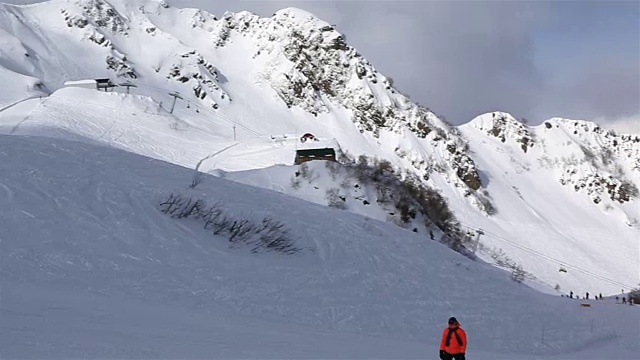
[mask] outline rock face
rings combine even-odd
[[[612,131],[603,131],[601,127],[592,122],[556,119],[545,122],[551,126],[546,128],[550,132],[560,130],[572,138],[573,144],[581,150],[573,157],[561,161],[564,170],[559,180],[564,185],[570,186],[577,192],[586,193],[595,204],[601,203],[604,197],[619,203],[628,202],[639,196],[638,186],[636,180],[640,171],[638,164],[640,160],[640,135],[619,135]]]
[[[587,196],[596,204],[601,204],[604,198],[621,204],[638,198],[638,180],[640,173],[640,135],[620,135],[612,131],[605,131],[595,123],[557,118],[551,119],[536,127],[529,127],[506,113],[496,112],[490,114],[486,114],[472,121],[471,125],[489,137],[503,143],[505,148],[519,149],[522,154],[512,156],[514,163],[523,162],[536,163],[543,168],[554,170],[553,175],[559,183]],[[523,172],[530,172],[531,165],[521,166]]]
[[[354,48],[348,45],[344,37],[331,25],[300,9],[289,8],[277,12],[270,18],[261,18],[248,12],[225,13],[219,21],[214,16],[198,11],[191,16],[192,27],[205,29],[208,22],[214,22],[212,43],[219,49],[232,46],[237,38],[251,38],[255,44],[255,52],[251,55],[251,59],[265,64],[259,72],[287,108],[298,108],[316,116],[329,113],[337,106],[345,109],[351,114],[350,119],[360,131],[379,139],[382,133],[393,133],[403,137],[406,132],[416,138],[440,145],[442,156],[432,157],[428,162],[410,146],[399,144],[395,151],[414,157],[409,163],[417,174],[428,178],[428,168],[438,168],[455,175],[447,177],[453,182],[477,191],[482,185],[472,158],[465,151],[465,140],[429,110],[412,102],[393,87],[390,79],[381,74]],[[202,99],[211,91],[222,92],[215,81],[210,81],[208,89],[196,88],[197,96]],[[178,80],[186,80],[188,76],[176,74]]]
[[[276,73],[269,72],[265,74],[288,107],[298,106],[313,114],[317,114],[330,111],[327,101],[341,105],[352,111],[352,121],[358,125],[361,130],[370,132],[378,138],[381,130],[400,131],[404,126],[421,138],[425,138],[437,124],[429,123],[437,117],[428,110],[413,103],[394,89],[390,80],[381,74],[352,47],[347,44],[343,35],[336,31],[334,27],[306,12],[296,9],[286,9],[278,12],[271,19],[262,19],[255,17],[241,17],[230,22],[235,30],[240,27],[239,23],[245,24],[245,31],[260,41],[256,56],[271,56],[271,62],[283,61],[282,57],[291,64],[288,71]]]

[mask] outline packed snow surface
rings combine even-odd
[[[0,287],[2,291],[0,334],[0,346],[2,358],[195,358],[435,358],[443,326],[449,316],[456,316],[469,334],[468,356],[477,359],[632,359],[638,354],[639,307],[615,304],[614,300],[583,301],[542,294],[509,278],[509,274],[483,262],[468,259],[442,245],[388,223],[318,205],[289,196],[208,176],[194,189],[189,188],[193,170],[100,145],[51,138],[2,135],[0,139],[0,197],[5,209],[0,215]],[[223,204],[227,213],[258,220],[267,215],[286,224],[301,251],[290,256],[272,252],[251,253],[242,246],[231,248],[227,239],[207,231],[197,219],[173,219],[160,212],[157,205],[172,192]]]

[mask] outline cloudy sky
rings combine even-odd
[[[453,123],[465,123],[480,113],[502,110],[536,124],[552,116],[602,121],[617,121],[640,131],[640,2],[636,1],[451,1],[310,1],[168,0],[172,6],[203,8],[219,16],[225,11],[248,10],[263,16],[270,16],[278,9],[293,6],[307,10],[335,25],[345,35],[349,44],[355,47],[382,73],[394,78],[396,86],[414,100],[430,108]],[[9,2],[35,2],[31,0],[9,0]]]

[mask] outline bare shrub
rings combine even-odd
[[[390,187],[388,185],[379,183],[381,184],[377,184],[376,188],[377,192],[377,202],[381,204],[383,204],[390,203],[392,199],[392,191]]]
[[[633,301],[633,304],[640,304],[640,288],[638,288],[631,290],[628,294],[629,300],[630,302]]]
[[[393,215],[394,221],[404,226],[417,218],[418,213],[423,214],[424,224],[427,228],[437,227],[445,236],[439,240],[458,252],[468,255],[465,247],[472,243],[471,237],[461,230],[461,226],[451,210],[446,200],[438,191],[427,186],[413,174],[404,174],[395,170],[388,160],[371,159],[364,155],[360,155],[356,161],[348,164],[342,164],[342,168],[346,171],[347,175],[340,185],[346,190],[354,178],[361,187],[372,183],[375,187],[377,192],[377,202],[381,204],[393,204],[398,211],[398,215]],[[346,208],[345,198],[340,196],[340,191],[336,188],[326,190],[326,198],[330,206],[342,209]]]
[[[229,235],[229,241],[233,243],[238,242],[245,242],[256,230],[256,226],[254,222],[250,220],[241,218],[241,219],[231,221],[230,225],[227,231]]]
[[[520,283],[525,280],[527,274],[524,270],[521,265],[514,265],[516,266],[512,268],[511,275],[511,279],[518,283]]]
[[[408,224],[402,221],[401,217],[399,214],[395,213],[389,213],[387,216],[386,220],[391,223],[397,226],[404,228],[408,228]]]
[[[290,233],[284,224],[269,217],[263,219],[261,224],[257,232],[259,235],[258,242],[254,244],[253,252],[255,252],[261,248],[264,248],[286,254],[292,254],[297,252],[300,250],[292,246]]]
[[[204,213],[202,217],[205,221],[204,230],[214,229],[218,234],[224,226],[221,224],[228,223],[221,203],[217,203],[212,206]]]
[[[181,219],[190,218],[203,220],[205,230],[211,230],[213,235],[225,235],[232,246],[242,244],[250,246],[253,253],[257,253],[261,250],[274,251],[285,254],[294,254],[302,249],[295,246],[295,242],[289,231],[284,224],[266,216],[259,224],[249,216],[234,216],[227,213],[224,208],[223,204],[218,202],[207,208],[205,201],[198,199],[186,198],[178,194],[171,193],[167,199],[159,204],[159,210],[173,218]]]
[[[179,210],[182,205],[182,201],[183,201],[181,197],[172,193],[171,193],[168,199],[160,203],[159,210],[163,213],[171,216]]]
[[[373,168],[374,167],[373,171],[371,175],[374,181],[378,181],[382,177],[389,176],[394,174],[394,170],[392,165],[389,161],[385,159],[381,160],[375,159]]]
[[[511,273],[511,279],[519,283],[520,283],[526,279],[533,277],[527,272],[526,272],[520,264],[518,264],[506,255],[502,249],[497,250],[491,250],[491,258],[495,261],[496,265],[510,269]]]
[[[193,189],[202,182],[204,177],[202,172],[201,172],[196,169],[195,168],[191,184],[190,183],[189,188]]]
[[[204,202],[200,200],[186,199],[172,193],[169,198],[160,204],[160,211],[171,216],[172,218],[176,218],[180,219],[190,217],[197,217],[203,211],[205,206]]]
[[[307,163],[302,163],[304,164],[300,165],[298,173],[299,173],[301,177],[311,183],[317,178],[317,174],[311,169],[309,169],[309,167]]]
[[[330,207],[338,208],[339,209],[343,209],[343,210],[347,208],[346,203],[346,199],[345,197],[340,195],[340,193],[339,189],[335,188],[330,188],[326,190],[326,192],[325,198],[326,198]]]
[[[440,229],[446,233],[451,233],[459,227],[459,223],[458,222],[443,196],[436,190],[417,183],[415,179],[408,180],[403,183],[403,187],[416,199],[427,219],[437,225]]]
[[[497,209],[493,204],[489,196],[488,197],[488,193],[486,190],[482,193],[476,193],[476,197],[478,201],[480,204],[481,210],[485,212],[488,215],[493,215],[497,214]]]
[[[330,177],[331,175],[332,180],[336,180],[337,176],[339,173],[340,168],[340,164],[337,163],[332,161],[326,161],[325,165],[328,170]]]
[[[352,165],[356,162],[355,161],[354,157],[347,151],[340,148],[339,147],[336,153],[338,162],[343,164],[346,165]]]
[[[302,178],[307,179],[308,179],[312,176],[312,172],[309,168],[307,163],[304,163],[299,166],[299,170],[298,172]]]
[[[301,181],[299,177],[293,176],[292,175],[290,184],[292,188],[296,190],[300,189],[301,185]]]
[[[230,229],[233,222],[233,219],[226,214],[225,215],[224,213],[220,215],[216,221],[212,223],[212,233],[215,235],[219,235],[223,233],[228,231]]]
[[[370,173],[369,160],[365,155],[360,155],[357,162],[355,166],[355,171],[356,177],[358,181],[365,184],[370,181],[372,177]]]
[[[446,245],[453,250],[462,254],[470,258],[475,258],[471,251],[466,249],[471,245],[472,240],[470,236],[462,231],[458,229],[454,229],[446,232],[444,236],[441,237],[440,242]]]
[[[399,197],[395,205],[398,210],[399,210],[400,214],[400,219],[403,224],[408,224],[411,220],[416,218],[417,212],[411,199],[407,194],[403,194],[403,195]]]

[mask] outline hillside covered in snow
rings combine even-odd
[[[333,26],[300,9],[284,9],[266,19],[247,12],[211,14],[195,9],[179,9],[157,0],[56,0],[27,6],[0,5],[0,133],[70,139],[99,144],[272,190],[400,226],[394,237],[441,240],[447,236],[464,236],[468,250],[476,249],[478,257],[503,267],[524,269],[531,283],[546,291],[616,294],[639,285],[640,231],[640,134],[617,134],[585,120],[550,119],[537,126],[527,126],[508,113],[486,113],[459,127],[450,126],[431,110],[417,104],[396,89],[389,77],[379,73]],[[316,162],[294,167],[296,149],[330,146],[338,152],[339,165]],[[120,86],[109,92],[63,86],[65,81],[107,77]],[[417,193],[444,200],[452,216],[440,222],[429,210],[434,202],[421,202]],[[409,190],[411,201],[396,196],[409,178],[420,191]],[[373,170],[383,164],[382,173],[365,171],[365,178],[352,170],[364,162]],[[304,133],[314,134],[320,141],[302,143],[299,138]],[[313,170],[312,176],[302,179],[303,167]]]
[[[0,353],[3,358],[253,358],[307,359],[328,358],[431,358],[437,356],[440,336],[449,316],[457,316],[469,335],[468,356],[477,359],[633,359],[638,352],[638,306],[616,304],[613,299],[584,301],[544,294],[511,280],[509,274],[481,261],[473,261],[440,244],[386,222],[207,175],[191,189],[192,170],[105,146],[52,138],[0,135],[0,198],[5,209],[0,214],[0,290]],[[191,205],[174,199],[192,200]]]

